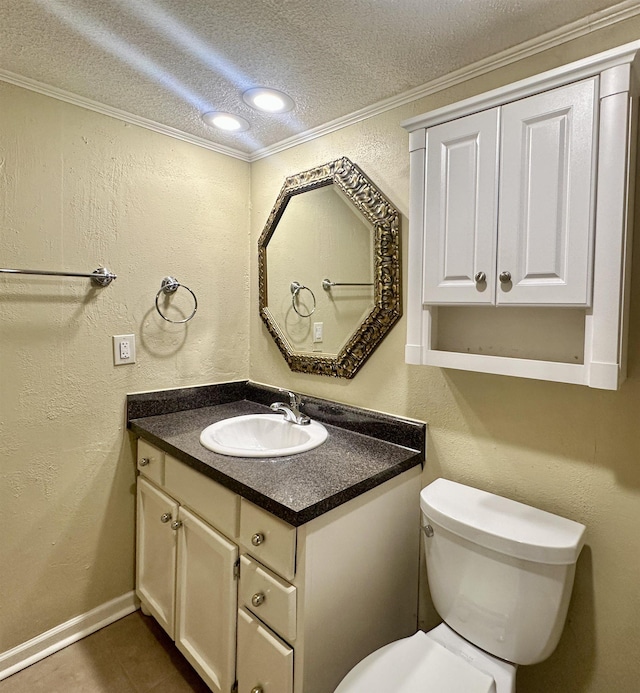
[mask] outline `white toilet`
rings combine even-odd
[[[534,664],[547,658],[555,648],[563,629],[572,589],[576,562],[584,542],[585,527],[578,523],[499,496],[443,479],[438,479],[423,489],[420,498],[428,580],[433,603],[444,622],[427,633],[421,632],[387,645],[369,655],[351,670],[334,693],[515,693],[516,665]]]

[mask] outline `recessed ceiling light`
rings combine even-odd
[[[261,87],[257,87],[248,90],[243,93],[243,99],[248,105],[257,110],[268,113],[283,113],[292,110],[295,105],[293,99],[286,94],[278,90]]]
[[[240,132],[248,130],[250,126],[249,122],[240,116],[224,112],[212,111],[205,113],[201,116],[203,121],[208,125],[224,131],[233,132]]]

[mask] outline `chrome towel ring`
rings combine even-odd
[[[314,294],[312,290],[308,287],[303,285],[296,281],[293,281],[290,286],[290,288],[292,295],[292,306],[294,310],[299,316],[304,317],[309,317],[315,312],[316,306],[316,299]],[[313,300],[313,307],[309,313],[301,313],[296,304],[296,300],[301,290],[305,290],[310,293]]]
[[[160,290],[156,293],[155,303],[156,309],[159,314],[165,321],[176,324],[180,324],[188,322],[194,317],[198,306],[197,299],[194,292],[188,287],[178,282],[178,280],[171,276],[163,277]],[[185,289],[193,296],[194,306],[192,313],[186,318],[182,320],[173,320],[165,316],[162,312],[159,306],[159,299],[161,294],[163,293],[167,296],[176,292],[179,287],[183,287]]]

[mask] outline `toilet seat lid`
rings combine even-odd
[[[353,668],[337,688],[335,693],[432,693],[495,693],[495,685],[493,677],[479,670],[427,636],[424,632],[419,631],[414,635],[392,643],[372,653]]]

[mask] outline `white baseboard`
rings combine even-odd
[[[0,654],[0,680],[5,678],[104,627],[135,611],[140,606],[133,590],[132,591],[103,604],[84,614],[79,615],[60,625],[12,649]]]

